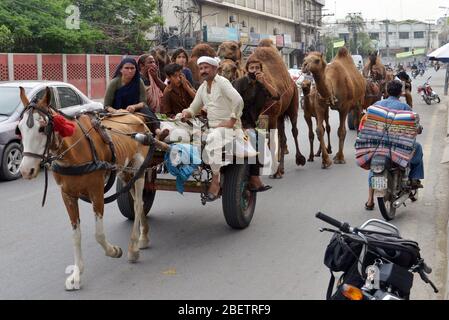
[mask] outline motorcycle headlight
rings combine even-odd
[[[382,164],[373,164],[372,166],[371,164],[371,169],[373,172],[374,173],[378,174],[382,173],[385,169],[385,166]]]

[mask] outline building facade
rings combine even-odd
[[[440,28],[435,24],[431,24],[419,21],[405,20],[407,21],[390,21],[386,20],[380,21],[370,20],[365,22],[364,29],[360,31],[368,34],[373,43],[374,47],[378,49],[383,57],[394,59],[398,53],[400,53],[418,50],[424,54],[431,50],[438,48],[439,44],[438,36]],[[324,28],[326,34],[337,38],[348,40],[352,35],[342,20],[335,23],[329,23]]]
[[[321,23],[322,11],[324,0],[173,0],[163,2],[161,7],[165,22],[164,28],[168,35],[169,39],[178,39],[169,43],[169,48],[180,45],[188,48],[199,42],[203,41],[215,45],[225,40],[234,40],[241,41],[244,55],[249,55],[262,38],[271,38],[280,51],[287,66],[291,67],[300,65],[305,51],[319,49],[319,27]]]

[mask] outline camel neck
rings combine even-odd
[[[330,94],[329,89],[326,84],[326,81],[325,74],[323,71],[323,74],[317,74],[319,73],[313,74],[316,85],[317,90],[322,97],[325,98],[330,97]]]

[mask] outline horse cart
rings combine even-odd
[[[238,229],[243,229],[249,226],[255,210],[256,204],[257,193],[249,190],[248,186],[249,178],[249,161],[248,157],[241,159],[235,159],[235,155],[233,161],[229,164],[222,167],[220,179],[222,204],[223,212],[226,222],[231,228]],[[177,191],[176,180],[165,175],[166,172],[165,153],[170,150],[170,143],[161,142],[147,135],[145,144],[149,144],[154,150],[150,148],[150,152],[154,151],[145,174],[145,184],[143,196],[144,204],[144,212],[146,216],[150,212],[156,196],[156,191]],[[184,192],[197,193],[201,195],[201,204],[206,205],[206,196],[212,176],[212,172],[209,166],[202,161],[193,173],[191,178],[184,183]],[[134,202],[130,192],[123,192],[124,184],[120,179],[117,179],[116,186],[116,190],[119,195],[117,201],[119,209],[123,216],[131,220],[134,220]],[[206,144],[203,140],[201,149]]]

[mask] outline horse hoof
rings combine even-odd
[[[332,149],[330,148],[327,149],[328,154],[332,154]]]
[[[65,289],[68,291],[73,291],[81,289],[81,287],[80,270],[75,266],[69,266],[66,270],[66,274],[70,269],[68,268],[73,268],[71,271],[71,275],[66,279],[65,284]]]
[[[314,157],[308,157],[310,158],[306,161],[310,162],[314,162]]]
[[[114,246],[115,255],[112,257],[116,258],[120,258],[122,256],[122,252],[123,253],[121,248],[117,246]]]
[[[131,263],[136,263],[138,260],[140,255],[139,251],[131,252],[130,250],[128,253],[128,262]]]
[[[139,240],[138,245],[140,250],[141,249],[145,249],[149,247],[149,245],[150,241],[148,240]]]

